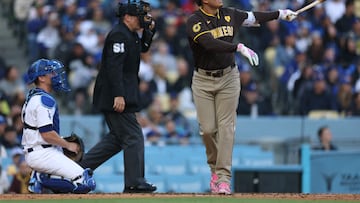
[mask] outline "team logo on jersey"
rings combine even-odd
[[[224,19],[228,22],[230,22],[231,18],[230,16],[225,16]]]
[[[125,52],[125,48],[124,43],[114,43],[113,46],[113,52],[116,53],[124,53]]]
[[[196,24],[194,24],[192,28],[193,32],[195,32],[195,33],[200,31],[201,28],[200,24],[202,23],[200,22]]]
[[[211,21],[210,22],[208,19],[207,24],[210,24]]]

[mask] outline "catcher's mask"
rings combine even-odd
[[[140,0],[128,0],[128,2],[127,3],[123,3],[119,2],[116,13],[117,18],[118,17],[122,17],[126,14],[133,16],[137,16],[139,19],[141,28],[148,28],[150,25],[152,21],[152,17],[149,13],[151,9],[150,4],[147,2]]]
[[[62,63],[56,60],[40,59],[32,63],[32,64],[29,68],[26,75],[25,79],[26,83],[30,84],[34,82],[39,76],[43,76],[47,74],[52,74],[52,88],[56,91],[62,91],[66,92],[70,91],[70,87],[67,81],[67,78],[66,73],[64,67]]]

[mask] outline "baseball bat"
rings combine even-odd
[[[315,1],[301,8],[296,11],[297,14],[301,13],[309,9],[314,7],[319,4],[325,1],[326,0],[315,0]]]

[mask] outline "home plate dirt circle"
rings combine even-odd
[[[0,195],[0,200],[20,200],[53,199],[106,199],[119,198],[117,199],[126,198],[165,198],[188,197],[215,197],[240,198],[249,199],[247,198],[268,199],[285,199],[318,200],[360,200],[360,194],[298,194],[290,193],[292,194],[282,193],[246,193],[237,193],[230,195],[217,195],[201,193],[164,193],[142,194],[135,194],[113,193],[94,193],[90,194],[4,194]]]

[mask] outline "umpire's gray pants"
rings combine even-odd
[[[215,77],[206,75],[204,72],[199,71],[195,71],[192,80],[192,89],[194,101],[197,112],[197,116],[200,126],[200,131],[206,148],[207,162],[208,163],[212,173],[216,173],[219,178],[218,182],[231,182],[232,153],[233,149],[236,119],[236,112],[240,91],[240,83],[239,72],[237,68],[233,68],[232,70],[221,77]]]
[[[145,181],[144,176],[144,139],[141,128],[138,122],[137,122],[135,113],[125,113],[107,112],[105,115],[105,119],[110,131],[107,135],[106,135],[93,147],[85,154],[81,162],[79,163],[82,167],[87,168],[95,169],[114,155],[124,149],[124,171],[125,187],[136,186]]]

